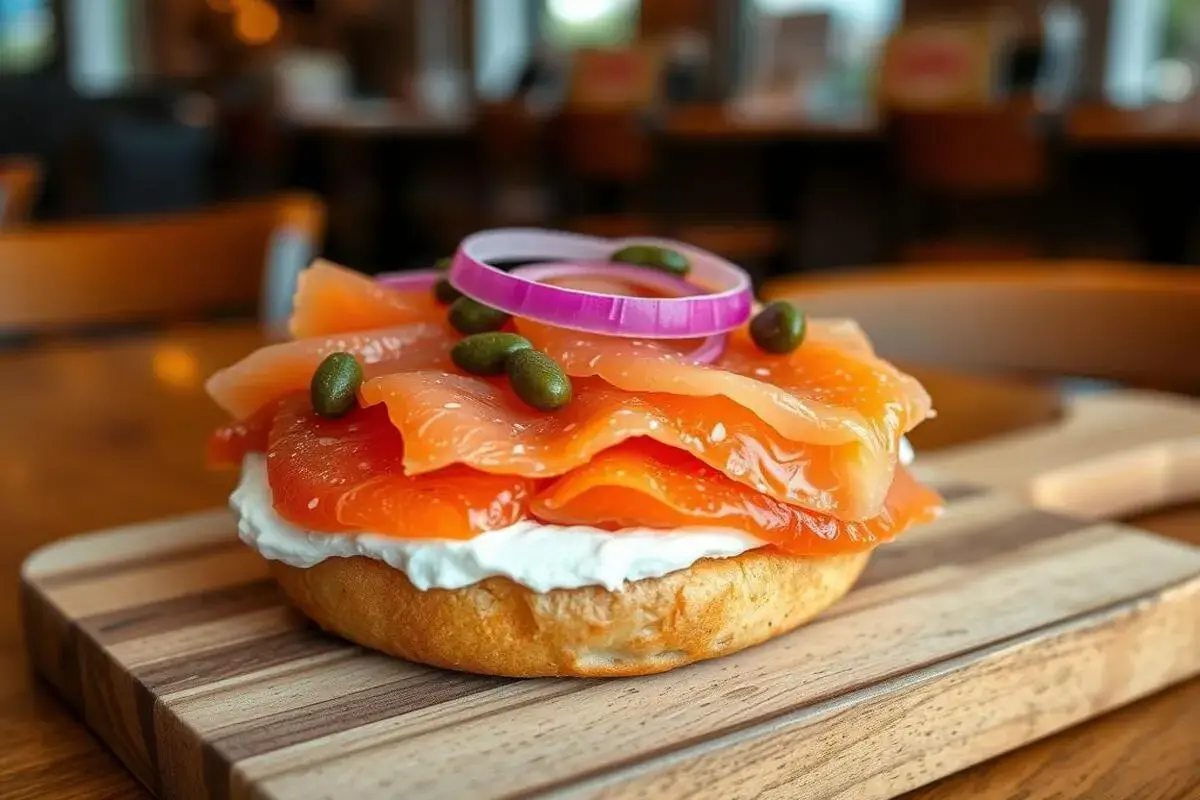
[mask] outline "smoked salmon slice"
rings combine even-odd
[[[357,409],[337,420],[323,419],[312,412],[307,397],[297,395],[285,399],[277,406],[266,449],[268,480],[272,491],[274,508],[280,516],[305,529],[324,533],[366,531],[409,538],[465,539],[527,518],[529,503],[537,487],[536,481],[516,476],[489,475],[459,466],[418,476],[406,476],[401,468],[405,444],[382,409]]]
[[[819,444],[841,444],[854,441],[895,454],[900,436],[931,415],[930,397],[917,381],[874,355],[860,328],[845,320],[811,320],[805,344],[789,356],[770,356],[755,348],[744,328],[732,333],[724,355],[713,365],[696,365],[681,358],[679,342],[634,339],[586,334],[519,319],[515,328],[562,365],[571,377],[598,377],[626,391],[669,393],[697,397],[724,395],[753,411],[788,439]],[[294,304],[293,332],[298,336],[352,332],[421,321],[442,324],[447,311],[426,292],[400,292],[382,287],[363,275],[323,262],[306,271]]]
[[[320,259],[300,273],[289,326],[291,334],[298,339],[405,325],[410,323],[439,321],[445,317],[445,307],[438,304],[430,291],[400,291],[380,285],[370,277]]]
[[[209,437],[206,450],[207,461],[211,467],[238,467],[247,453],[265,453],[268,447],[270,432],[283,398],[269,402],[245,418],[237,420],[220,427]]]
[[[404,440],[380,407],[359,409],[338,420],[326,420],[312,413],[304,396],[294,395],[264,409],[238,431],[246,435],[220,438],[230,459],[265,448],[275,511],[292,523],[313,532],[346,533],[365,531],[404,538],[464,539],[530,518],[550,523],[613,529],[714,527],[741,530],[794,555],[815,556],[857,551],[887,542],[910,527],[934,519],[942,506],[939,495],[915,482],[905,469],[898,469],[881,513],[866,521],[846,521],[781,502],[737,482],[681,450],[641,437],[604,450],[556,481],[483,473],[458,465],[413,477],[403,474]],[[264,438],[263,420],[273,417]]]
[[[898,448],[899,437],[929,416],[931,401],[918,382],[865,350],[861,344],[842,333],[822,338],[823,325],[818,321],[809,322],[816,333],[788,356],[771,356],[755,347],[744,327],[731,333],[724,354],[712,365],[694,364],[680,357],[678,345],[668,340],[648,340],[592,335],[518,319],[516,328],[538,348],[559,362],[571,377],[598,377],[626,391],[664,392],[695,397],[726,396],[749,409],[789,439],[820,444],[843,444],[854,440],[873,447]]]
[[[788,356],[767,355],[754,346],[744,328],[731,333],[724,353],[714,365],[696,365],[680,355],[695,343],[595,336],[515,319],[517,329],[560,363],[574,379],[576,398],[565,408],[550,414],[536,412],[515,398],[504,379],[465,377],[448,356],[460,335],[446,323],[446,308],[433,302],[429,292],[399,292],[332,264],[318,264],[306,271],[296,299],[293,331],[308,337],[266,347],[212,377],[206,386],[218,404],[240,421],[210,442],[210,457],[227,463],[255,428],[254,415],[283,396],[306,390],[314,370],[330,352],[349,351],[363,364],[366,380],[359,393],[363,406],[386,405],[379,418],[391,421],[404,445],[398,466],[411,478],[458,465],[482,473],[536,479],[559,476],[582,466],[599,453],[631,439],[648,438],[690,455],[736,482],[773,499],[848,521],[865,521],[881,514],[895,473],[901,436],[931,414],[929,396],[915,380],[876,356],[861,329],[846,320],[810,320],[806,343]]]
[[[915,482],[906,470],[898,468],[882,513],[867,521],[849,522],[780,502],[731,479],[682,451],[642,437],[608,448],[555,482],[489,474],[458,465],[419,476],[403,475],[404,440],[380,407],[359,409],[335,421],[313,415],[305,397],[294,394],[255,415],[256,425],[242,429],[254,435],[227,438],[229,458],[256,451],[263,443],[261,422],[273,411],[273,419],[265,440],[268,475],[277,514],[308,531],[334,533],[370,532],[402,538],[464,539],[530,518],[550,523],[611,529],[712,527],[741,530],[794,555],[815,556],[864,550],[890,540],[912,526],[934,519],[942,506],[939,495]]]
[[[280,343],[261,348],[235,364],[217,372],[206,382],[206,390],[219,406],[236,418],[244,418],[284,395],[307,388],[317,367],[327,355],[338,351],[352,353],[363,366],[365,375],[372,376],[397,371],[431,369],[454,369],[448,353],[460,336],[443,321],[418,323],[368,331],[338,333]]]
[[[624,392],[596,378],[575,381],[573,402],[553,414],[541,413],[520,402],[503,379],[488,379],[437,372],[396,372],[366,382],[359,393],[362,403],[372,406],[382,404],[407,445],[403,465],[407,474],[420,474],[458,463],[486,472],[537,477],[558,476],[583,465],[603,450],[635,437],[647,437],[689,453],[737,481],[777,499],[850,519],[861,519],[877,515],[892,478],[893,467],[886,459],[860,459],[865,451],[856,444],[830,446],[791,442],[746,409],[724,396],[692,397],[666,394]]]
[[[756,492],[678,450],[645,440],[635,440],[611,449],[547,487],[533,501],[532,512],[540,520],[567,525],[586,525],[611,529],[639,527],[678,529],[693,526],[730,528],[746,532],[795,556],[821,556],[865,550],[891,540],[912,526],[931,521],[939,514],[943,500],[933,491],[917,483],[904,468],[898,468],[881,514],[863,522],[846,522],[783,503]]]
[[[341,267],[318,264],[307,271],[296,301],[294,330],[321,335],[263,348],[209,379],[208,389],[218,404],[246,426],[250,415],[288,393],[305,390],[320,361],[333,351],[349,351],[363,363],[367,380],[360,393],[362,404],[383,404],[406,444],[402,469],[413,476],[459,464],[490,473],[550,478],[576,468],[599,452],[631,438],[648,437],[687,452],[730,477],[778,500],[856,522],[879,515],[892,480],[901,436],[929,414],[929,397],[915,381],[876,357],[859,327],[845,320],[810,320],[809,341],[789,356],[769,356],[756,349],[742,330],[734,332],[717,366],[702,366],[683,360],[679,351],[695,344],[594,336],[516,320],[517,327],[575,376],[576,400],[552,415],[537,413],[515,398],[504,381],[466,377],[452,364],[448,353],[460,336],[445,322],[445,308],[427,306],[428,292],[415,299]],[[365,331],[359,326],[385,324],[424,313],[426,320]],[[214,460],[221,463],[220,443],[215,442]]]

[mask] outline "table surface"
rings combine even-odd
[[[204,377],[258,347],[262,340],[252,327],[228,325],[180,329],[118,340],[54,346],[0,355],[0,523],[0,579],[7,597],[15,598],[19,566],[27,554],[41,545],[70,534],[222,505],[235,480],[233,474],[207,471],[202,458],[203,441],[223,417],[202,393]],[[918,790],[910,798],[1110,797],[1193,798],[1200,796],[1200,727],[1200,679],[1196,679]],[[0,610],[0,798],[135,798],[149,796],[46,688],[35,681],[25,663],[17,604],[9,600]],[[936,399],[940,414],[912,437],[920,452],[1054,419],[1061,409],[1059,394],[1049,386],[917,372]],[[1141,517],[1134,523],[1170,536],[1200,543],[1200,504]]]

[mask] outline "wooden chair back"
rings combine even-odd
[[[10,228],[28,223],[42,183],[42,171],[37,161],[27,158],[0,158],[0,229]]]
[[[297,274],[318,254],[323,235],[325,213],[321,201],[307,195],[291,194],[223,206],[202,212],[114,222],[40,225],[0,234],[0,330],[38,330],[130,321],[170,320],[190,317],[214,310],[249,308],[258,300],[263,321],[273,326],[288,314]]]
[[[1109,380],[1133,385],[1200,394],[1200,271],[1054,261],[1054,265],[1022,265],[911,269],[828,278],[777,280],[764,287],[763,297],[792,299],[814,316],[852,316],[867,331],[880,354],[903,363],[964,371],[1069,376]]]
[[[946,194],[977,195],[1033,193],[1048,183],[1048,142],[1038,123],[1038,119],[1025,104],[1010,104],[1005,106],[920,112],[893,112],[888,120],[898,171],[908,184],[917,188]]]

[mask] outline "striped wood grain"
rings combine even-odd
[[[1033,510],[1014,494],[951,486],[946,517],[878,551],[855,591],[815,622],[790,635],[736,655],[647,678],[620,680],[507,680],[438,671],[377,655],[321,634],[283,605],[268,579],[265,564],[238,543],[226,513],[212,513],[61,542],[31,557],[22,576],[27,632],[34,663],[143,782],[161,796],[184,798],[502,797],[541,796],[885,797],[917,786],[1178,681],[1200,671],[1200,551],[1114,524],[1083,522]]]

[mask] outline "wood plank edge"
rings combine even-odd
[[[26,577],[22,576],[19,582],[19,603],[27,656],[32,670],[53,688],[72,713],[81,718],[83,712],[82,691],[80,677],[74,665],[77,661],[78,630],[56,606]]]
[[[807,764],[807,739],[817,739],[835,719],[849,713],[859,721],[849,723],[864,736],[852,744],[869,752],[886,753],[899,737],[937,735],[935,726],[913,728],[920,715],[896,714],[883,725],[866,723],[889,714],[906,696],[943,691],[944,680],[951,677],[969,693],[972,684],[985,685],[1000,664],[1008,671],[1038,669],[1038,662],[1067,647],[1075,657],[1059,668],[1071,671],[1065,681],[1077,688],[1097,686],[1070,709],[1053,709],[982,749],[963,747],[951,757],[934,758],[932,753],[919,754],[922,768],[905,773],[897,768],[868,776],[888,789],[868,792],[861,784],[842,787],[855,798],[893,797],[1043,738],[1200,674],[1200,631],[1193,622],[1200,614],[1200,574],[1174,585],[1132,597],[892,678],[884,683],[738,727],[723,734],[646,755],[643,759],[534,789],[530,798],[590,797],[612,798],[686,795],[688,791],[713,791],[724,797],[759,796],[739,793],[745,782],[734,762],[755,764],[750,754],[779,750],[795,757],[796,781],[834,761],[826,751]],[[1108,686],[1104,678],[1114,655],[1106,652],[1105,642],[1115,637],[1155,641],[1160,629],[1174,627],[1185,640],[1174,661],[1164,666],[1161,653],[1153,648],[1119,647],[1115,657],[1124,661],[1122,671],[1134,676],[1128,685]],[[982,718],[1002,718],[1008,697],[997,696],[971,710]],[[787,796],[807,797],[798,786],[791,786]]]
[[[30,662],[36,674],[46,681],[76,718],[94,734],[136,780],[157,796],[159,792],[158,768],[153,728],[154,702],[150,690],[127,673],[105,648],[82,632],[77,622],[68,618],[57,605],[42,592],[36,581],[23,575],[21,579],[21,611]],[[146,757],[136,757],[139,749]]]
[[[19,573],[22,579],[37,583],[48,581],[60,577],[54,563],[57,557],[79,546],[153,534],[159,531],[170,531],[170,547],[154,547],[152,552],[142,555],[165,556],[177,551],[195,547],[200,542],[219,541],[223,538],[236,539],[236,525],[227,508],[219,507],[134,524],[78,534],[54,541],[31,552],[22,563]],[[103,558],[88,560],[89,570],[121,563],[121,559]],[[73,570],[68,568],[60,572],[68,575]]]

